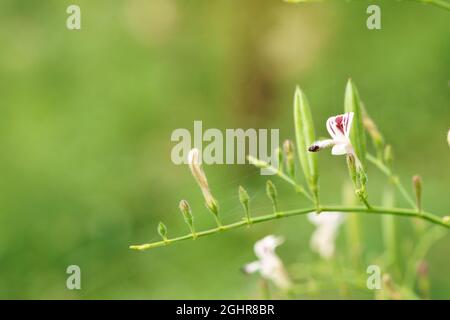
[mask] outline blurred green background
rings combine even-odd
[[[259,276],[244,276],[238,268],[254,260],[253,243],[268,234],[285,235],[286,243],[277,250],[291,272],[324,284],[312,296],[306,292],[298,298],[373,298],[373,291],[348,287],[344,296],[341,287],[331,283],[340,276],[319,258],[308,246],[313,227],[305,216],[286,219],[140,253],[129,250],[127,245],[159,240],[155,228],[162,219],[173,237],[188,232],[177,207],[180,198],[190,201],[199,230],[213,226],[213,220],[204,207],[201,194],[185,165],[175,166],[170,159],[172,131],[177,128],[193,128],[193,120],[202,120],[204,128],[280,128],[281,139],[293,138],[292,101],[295,85],[299,83],[311,102],[317,133],[325,137],[325,118],[343,111],[344,85],[350,76],[357,85],[364,103],[395,152],[395,168],[408,188],[412,174],[421,174],[424,181],[424,207],[440,215],[449,214],[449,148],[445,137],[450,124],[450,12],[413,2],[375,1],[382,9],[382,30],[370,31],[366,27],[368,1],[335,1],[300,5],[286,4],[279,0],[213,1],[199,0],[49,1],[1,0],[0,13],[0,298],[52,299],[135,298],[260,298]],[[237,196],[237,185],[244,185],[252,196],[253,215],[267,213],[271,206],[263,191],[265,179],[250,165],[207,166],[205,170],[213,192],[219,202],[225,222],[238,221],[243,214]],[[450,298],[450,239],[447,235],[433,246],[427,256],[433,298]],[[342,185],[348,178],[344,159],[325,152],[320,154],[321,194],[324,202],[340,203]],[[364,215],[362,244],[365,264],[354,272],[365,278],[367,264],[376,264],[383,251],[380,217]],[[411,221],[398,218],[400,258],[404,265],[416,242]],[[278,179],[273,179],[279,189],[281,209],[304,207],[306,202]],[[369,195],[378,204],[386,178],[369,166]],[[66,267],[72,264],[81,266],[82,290],[66,290]],[[66,30],[67,6],[74,3],[81,7],[82,30]],[[345,230],[341,230],[335,263],[337,270],[347,270]],[[307,270],[323,270],[326,275],[322,281]],[[408,206],[399,196],[397,205]]]

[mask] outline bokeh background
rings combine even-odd
[[[412,174],[421,174],[424,181],[424,207],[440,215],[449,214],[449,148],[445,137],[450,124],[450,12],[414,2],[376,1],[382,11],[382,30],[370,31],[366,27],[368,1],[340,1],[295,5],[276,0],[216,1],[197,0],[49,1],[1,0],[0,11],[0,298],[51,299],[166,298],[261,298],[261,284],[257,275],[245,276],[239,270],[243,264],[255,260],[252,245],[266,234],[285,235],[286,243],[277,250],[291,272],[306,288],[297,298],[374,298],[372,291],[345,284],[341,277],[350,268],[344,228],[339,236],[337,254],[331,265],[309,250],[309,241],[313,227],[305,217],[294,217],[141,253],[128,250],[128,245],[158,240],[156,225],[163,220],[172,236],[188,232],[177,207],[180,198],[190,201],[199,230],[215,225],[203,204],[201,194],[185,165],[175,166],[170,159],[172,131],[177,128],[193,128],[193,120],[202,120],[204,128],[280,128],[281,139],[293,138],[292,97],[298,83],[306,93],[312,105],[317,134],[325,136],[325,118],[343,111],[344,85],[350,76],[357,85],[364,103],[389,143],[394,147],[396,171],[409,189]],[[271,205],[264,193],[265,178],[249,165],[218,165],[205,168],[213,192],[219,201],[225,223],[239,220],[243,214],[237,196],[237,185],[244,185],[252,196],[253,215],[267,213]],[[450,298],[450,239],[447,235],[433,245],[427,255],[432,299]],[[340,203],[343,183],[349,180],[344,159],[320,153],[321,193],[324,202]],[[362,221],[362,266],[352,271],[358,277],[366,277],[366,266],[378,262],[384,250],[379,216],[363,216]],[[397,219],[401,266],[407,266],[414,246],[420,242],[410,220]],[[275,177],[282,210],[306,206],[306,202]],[[371,201],[379,203],[386,178],[369,166],[369,190]],[[82,267],[82,290],[66,290],[66,267],[74,263]],[[82,30],[66,30],[67,6],[74,3],[81,7]],[[397,205],[408,205],[398,196]]]

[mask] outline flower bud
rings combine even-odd
[[[239,200],[244,208],[246,217],[248,223],[250,223],[250,219],[249,204],[249,196],[246,190],[241,186],[239,186]]]
[[[167,229],[165,225],[161,222],[158,225],[158,226],[157,230],[159,234],[163,239],[165,241],[167,241]]]
[[[420,176],[418,175],[416,175],[412,177],[413,186],[415,193],[417,209],[420,211],[422,210],[421,202],[422,190],[422,180]]]
[[[189,203],[185,200],[181,200],[179,204],[179,208],[184,218],[185,223],[187,224],[191,231],[195,239],[195,237],[194,220]]]
[[[266,184],[266,191],[267,195],[272,202],[273,206],[274,212],[277,212],[278,210],[277,196],[277,192],[275,186],[272,182],[271,180],[268,180]]]
[[[444,216],[442,219],[444,223],[450,223],[450,216]]]
[[[202,192],[203,196],[205,200],[206,207],[212,212],[215,218],[218,225],[220,226],[221,222],[219,218],[219,208],[216,199],[212,196],[207,180],[206,176],[204,172],[201,167],[199,159],[199,150],[194,148],[189,153],[188,157],[188,161],[191,172],[193,176],[197,182]]]
[[[284,154],[285,152],[286,158],[287,173],[293,178],[295,178],[295,167],[294,150],[294,146],[291,140],[285,140],[283,144]]]

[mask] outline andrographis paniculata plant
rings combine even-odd
[[[276,168],[261,160],[248,156],[249,162],[259,168],[266,168],[284,181],[293,186],[295,191],[303,196],[311,202],[311,206],[288,211],[280,211],[277,191],[274,183],[268,179],[265,192],[272,203],[273,211],[265,215],[252,216],[249,196],[244,187],[239,186],[238,191],[239,199],[244,209],[242,220],[229,224],[223,224],[219,215],[219,204],[212,194],[199,160],[199,151],[193,148],[189,155],[189,167],[202,192],[206,207],[212,214],[217,226],[208,230],[195,230],[193,214],[187,201],[182,200],[179,206],[185,221],[191,232],[182,236],[171,238],[167,237],[167,227],[161,222],[157,229],[163,240],[156,242],[129,246],[132,249],[140,251],[171,244],[184,240],[195,239],[241,227],[288,217],[309,214],[310,220],[318,227],[311,241],[312,249],[328,260],[334,252],[334,241],[338,227],[342,222],[342,212],[357,216],[361,214],[383,215],[384,238],[389,263],[395,264],[396,256],[395,252],[396,248],[392,225],[394,216],[413,218],[426,245],[445,234],[445,230],[450,228],[450,220],[448,216],[444,217],[425,211],[422,206],[421,196],[422,192],[422,179],[418,176],[413,177],[413,198],[392,170],[392,148],[385,141],[374,122],[370,117],[362,104],[357,89],[350,79],[346,85],[343,114],[329,117],[325,126],[331,138],[322,140],[316,139],[310,106],[304,93],[297,87],[294,97],[293,115],[295,127],[296,143],[286,140],[282,149],[278,149],[280,166]],[[341,155],[345,157],[356,198],[364,205],[358,206],[348,204],[339,206],[323,204],[320,199],[319,188],[319,172],[317,160],[318,152],[330,146],[332,155]],[[383,201],[383,206],[375,205],[370,201],[366,187],[367,181],[367,163],[370,163],[388,177],[389,185],[396,188],[409,204],[410,208],[394,208],[392,201]],[[408,267],[405,273],[404,282],[412,286],[417,273],[412,262],[413,267]],[[297,160],[305,179],[306,187],[297,181]],[[375,155],[366,152],[366,134],[371,138]],[[417,250],[417,255],[412,258],[420,259],[424,249],[422,244]],[[425,230],[424,221],[436,225]],[[391,278],[387,275],[384,279],[388,288]],[[391,296],[395,298],[399,293],[395,291]],[[323,218],[319,218],[322,213],[326,213]],[[358,241],[357,234],[353,241]],[[450,130],[448,136],[450,145]],[[350,226],[353,221],[347,221]]]

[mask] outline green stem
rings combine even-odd
[[[393,174],[391,170],[377,158],[367,153],[366,158],[366,159],[373,164],[382,172],[387,176],[400,192],[402,195],[408,202],[413,208],[416,208],[416,203],[408,193],[402,184],[397,176]]]
[[[426,212],[417,212],[416,210],[397,208],[372,207],[368,208],[364,207],[325,206],[320,208],[322,212],[357,212],[371,214],[388,214],[407,217],[416,217],[430,222],[439,225],[446,227],[450,229],[450,223],[444,222],[442,218],[436,215]],[[316,208],[306,208],[302,209],[299,209],[287,211],[283,211],[252,218],[251,221],[254,224],[293,216],[304,215],[311,212],[316,212]],[[166,245],[176,242],[186,240],[193,239],[193,235],[191,234],[186,235],[158,242],[139,245],[132,245],[128,248],[136,250],[143,250]],[[198,238],[249,225],[246,220],[236,222],[196,233]]]
[[[250,156],[248,158],[249,162],[257,167],[262,167],[268,170],[282,179],[293,186],[297,192],[301,193],[302,194],[308,199],[313,202],[315,202],[314,201],[311,195],[306,191],[304,187],[300,185],[293,179],[288,176],[279,169],[276,168],[263,161]]]

